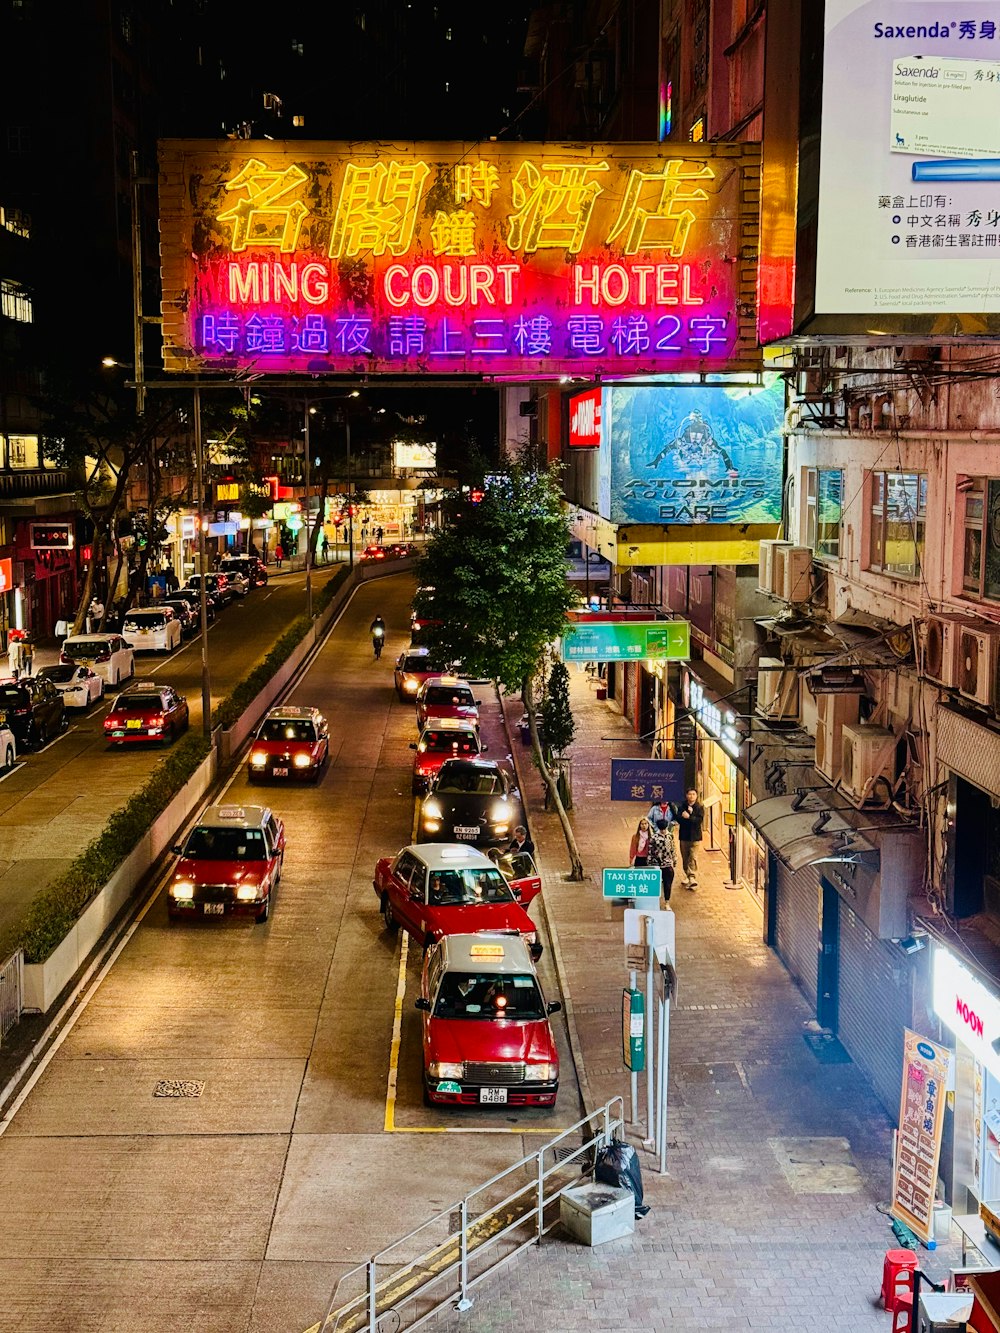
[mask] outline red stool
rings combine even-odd
[[[899,1292],[893,1311],[893,1321],[891,1333],[913,1333],[912,1317],[913,1313],[913,1299],[911,1293]]]
[[[916,1252],[908,1249],[894,1249],[886,1252],[884,1262],[881,1297],[884,1308],[894,1314],[902,1303],[901,1297],[907,1296],[912,1307],[913,1274],[918,1262]]]

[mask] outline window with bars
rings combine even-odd
[[[33,319],[33,311],[31,298],[27,291],[17,282],[4,278],[0,283],[0,315],[13,320],[24,323],[31,323]]]
[[[1000,479],[981,477],[966,479],[960,482],[960,492],[964,497],[963,565],[963,592],[969,596],[986,600],[1000,601]]]
[[[928,479],[926,474],[882,471],[870,473],[871,521],[869,548],[869,569],[902,577],[916,578],[920,575],[923,556],[926,521]]]
[[[806,472],[805,498],[806,502],[806,523],[805,544],[810,547],[818,558],[839,559],[843,498],[843,472],[839,469],[808,468]]]

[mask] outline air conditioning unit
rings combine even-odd
[[[896,779],[895,758],[897,739],[892,729],[866,724],[845,724],[842,729],[842,762],[839,786],[851,802],[859,806],[871,801],[875,804],[885,804],[881,797],[873,797],[874,786],[882,779],[891,784]]]
[[[799,679],[796,670],[790,667],[781,659],[761,657],[758,667],[756,713],[769,721],[793,721],[799,718]]]
[[[784,540],[764,539],[759,542],[759,572],[758,585],[760,590],[772,595],[776,594],[775,577],[775,555],[776,549],[783,549],[791,547],[793,543]]]
[[[846,724],[854,724],[858,722],[860,696],[856,694],[823,693],[816,696],[817,710],[816,750],[815,767],[830,783],[835,783],[841,775],[843,759],[843,729]]]
[[[958,688],[962,696],[985,706],[992,706],[996,697],[998,659],[1000,661],[1000,627],[990,625],[967,626],[960,631]]]
[[[789,602],[808,602],[811,592],[813,551],[808,547],[790,545],[786,547],[779,547],[774,553],[774,593]]]
[[[927,616],[924,623],[924,636],[922,656],[922,674],[931,680],[948,688],[959,688],[960,662],[961,630],[976,623],[972,617],[956,614],[940,614]]]

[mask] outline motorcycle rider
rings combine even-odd
[[[380,656],[384,642],[386,631],[385,621],[380,614],[376,614],[371,623],[369,628],[372,639],[374,652],[376,659]]]

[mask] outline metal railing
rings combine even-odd
[[[0,1042],[19,1021],[23,1006],[23,951],[19,950],[0,965]]]
[[[307,1333],[393,1333],[418,1327],[450,1302],[460,1311],[472,1306],[471,1289],[527,1247],[536,1244],[559,1223],[559,1199],[566,1190],[581,1183],[581,1173],[590,1171],[599,1146],[607,1145],[624,1126],[624,1102],[618,1096],[559,1134],[535,1153],[521,1159],[339,1279],[322,1320]],[[582,1137],[576,1146],[568,1142],[579,1131]]]

